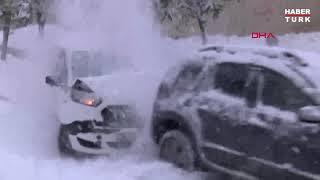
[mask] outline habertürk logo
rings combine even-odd
[[[284,9],[285,21],[288,23],[292,22],[293,23],[307,23],[311,22],[311,9]]]

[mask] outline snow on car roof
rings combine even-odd
[[[207,46],[207,47],[200,49],[199,52],[207,52],[226,53],[232,55],[238,54],[241,53],[249,53],[257,56],[261,56],[266,57],[270,59],[277,59],[277,62],[284,62],[283,60],[287,61],[287,63],[289,62],[290,64],[294,63],[295,65],[302,66],[306,66],[307,64],[302,58],[298,56],[294,53],[287,49],[275,47],[248,47],[244,46],[240,47],[236,46]]]
[[[206,59],[214,59],[214,62],[225,62],[248,63],[262,66],[276,71],[287,76],[287,77],[295,82],[298,86],[311,88],[315,86],[320,87],[320,75],[317,71],[320,67],[320,62],[318,62],[319,54],[308,52],[303,52],[295,50],[291,50],[277,47],[249,47],[241,46],[243,47],[233,46],[210,45],[203,48],[199,50],[196,54],[198,57]]]
[[[294,51],[299,56],[304,58],[304,59],[308,64],[308,66],[299,68],[301,72],[302,72],[313,82],[314,82],[318,89],[319,87],[320,89],[320,54],[311,52]]]

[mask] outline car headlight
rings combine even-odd
[[[71,99],[75,102],[88,106],[94,107],[98,107],[102,102],[102,98],[101,98],[97,96],[93,93],[87,93],[79,91],[74,90],[71,95]]]
[[[77,102],[84,105],[95,107],[99,106],[102,102],[101,98],[100,98],[84,97],[82,98],[80,98],[79,101],[75,101]]]
[[[72,101],[88,106],[95,107],[99,106],[102,102],[102,98],[98,96],[85,84],[82,81],[78,80],[77,81],[73,87],[71,89],[71,97]]]

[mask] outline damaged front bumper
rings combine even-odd
[[[124,128],[104,126],[94,121],[82,121],[80,122],[76,122],[69,124],[65,125],[61,125],[60,129],[59,138],[59,149],[61,153],[78,157],[86,156],[99,155],[109,155],[121,149],[125,149],[130,147],[134,141],[135,141],[138,129],[136,128]]]

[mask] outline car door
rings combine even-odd
[[[251,134],[259,134],[254,129],[247,125],[251,107],[256,104],[258,89],[258,80],[255,74],[252,74],[249,70],[247,64],[229,63],[216,64],[213,69],[210,70],[209,76],[213,78],[212,86],[201,93],[197,98],[199,110],[198,109],[199,115],[202,120],[202,134],[204,141],[202,145],[202,149],[205,155],[206,159],[216,164],[232,169],[243,170],[247,161],[247,154],[250,148],[251,142],[255,141],[255,136]]]
[[[314,104],[311,98],[302,91],[302,89],[295,85],[293,81],[285,76],[275,71],[265,68],[263,71],[264,81],[261,106],[257,108],[264,117],[269,127],[273,132],[273,143],[269,145],[272,147],[273,157],[264,157],[264,160],[280,165],[291,164],[288,172],[292,177],[299,176],[300,179],[302,172],[315,172],[319,173],[320,168],[319,158],[320,160],[319,145],[319,133],[317,133],[320,127],[316,124],[310,124],[299,121],[297,113],[300,108]]]
[[[264,162],[269,162],[275,157],[273,148],[275,143],[274,140],[274,132],[270,124],[271,120],[277,120],[273,118],[273,111],[269,111],[271,114],[266,114],[261,108],[261,101],[263,94],[264,77],[262,73],[263,68],[249,63],[248,67],[249,75],[244,92],[244,98],[246,102],[247,108],[245,108],[246,113],[244,115],[241,123],[237,126],[233,132],[239,132],[237,138],[237,143],[239,151],[243,153],[246,159],[242,165],[238,166],[238,170],[245,171],[258,177],[265,179],[269,179],[273,177],[279,175],[274,171],[274,167],[268,165]]]

